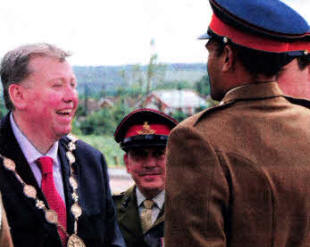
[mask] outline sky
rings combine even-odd
[[[24,44],[39,42],[47,42],[58,46],[73,53],[70,59],[71,65],[113,65],[136,64],[147,64],[151,54],[157,54],[159,62],[168,63],[172,62],[189,63],[205,63],[207,59],[207,53],[204,47],[205,41],[198,40],[197,37],[206,31],[211,17],[211,9],[207,0],[47,0],[11,0],[2,2],[0,9],[0,32],[1,36],[0,57],[11,49]],[[283,0],[301,13],[310,22],[310,0]],[[154,41],[152,46],[150,40]]]

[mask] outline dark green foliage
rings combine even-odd
[[[78,79],[79,84],[78,88],[80,95],[80,104],[77,111],[76,119],[73,123],[73,132],[77,134],[90,135],[108,135],[112,136],[118,124],[130,111],[139,106],[148,91],[163,89],[196,89],[202,97],[206,97],[209,93],[208,76],[202,76],[206,73],[204,64],[161,64],[157,62],[157,55],[153,54],[150,58],[148,65],[105,66],[91,67],[74,67],[74,71]],[[103,98],[113,101],[112,106],[106,106],[100,109],[92,107],[88,100],[99,102]],[[178,111],[172,115],[180,121],[187,117],[185,113]]]
[[[85,117],[81,116],[77,116],[77,119],[74,124],[75,130],[79,129],[81,134],[88,135],[92,134],[97,135],[113,135],[116,128],[119,123],[131,110],[125,103],[125,101],[122,97],[116,104],[111,107],[101,109],[92,113]],[[83,112],[82,110],[79,112]]]
[[[79,138],[84,141],[88,143],[103,153],[109,167],[116,166],[123,166],[124,164],[123,159],[124,151],[120,148],[118,143],[116,143],[112,135],[78,135]]]
[[[85,92],[93,97],[99,98],[102,96],[116,96],[117,87],[132,87],[139,86],[145,94],[147,90],[147,74],[151,75],[150,88],[152,89],[156,88],[160,83],[169,84],[169,82],[178,81],[188,81],[192,86],[196,80],[206,73],[206,67],[204,63],[190,64],[165,64],[157,63],[156,57],[150,58],[150,63],[146,65],[137,65],[111,66],[74,66],[73,68],[78,81],[78,90],[82,97],[84,97]]]
[[[179,111],[175,112],[172,116],[173,117],[178,121],[180,122],[184,120],[184,119],[188,117],[189,116],[181,111]]]
[[[86,112],[85,107],[80,104],[79,104],[76,112],[76,116],[86,116],[87,114],[87,110]]]
[[[86,135],[93,134],[97,135],[104,134],[105,134],[112,131],[110,130],[114,129],[114,126],[113,121],[111,113],[109,109],[101,109],[100,111],[94,112],[88,116],[83,120],[80,123],[80,129],[82,133]]]
[[[210,90],[209,77],[207,73],[206,75],[205,75],[197,82],[195,86],[197,91],[201,96],[205,96],[205,97],[209,95],[210,95]]]
[[[187,81],[172,81],[168,82],[163,82],[154,87],[154,90],[165,89],[192,89],[193,87],[192,83],[191,83]]]
[[[8,111],[6,108],[3,100],[0,100],[0,119],[6,115]]]

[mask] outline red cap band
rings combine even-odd
[[[132,137],[130,136],[145,135],[153,134],[158,135],[166,135],[168,136],[170,132],[170,130],[168,126],[161,124],[148,124],[146,121],[144,124],[136,125],[131,126],[126,133],[125,138]]]
[[[229,38],[233,43],[250,48],[263,51],[270,52],[278,53],[294,51],[310,51],[310,41],[300,41],[284,42],[277,40],[267,39],[250,33],[246,33],[226,24],[219,19],[215,14],[213,14],[211,22],[209,26],[212,31],[218,35]]]

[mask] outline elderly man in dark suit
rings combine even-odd
[[[165,236],[166,247],[239,247],[243,246],[260,247],[274,246],[281,247],[293,246],[298,247],[309,246],[310,238],[309,230],[310,192],[310,101],[285,97],[275,80],[277,75],[285,65],[297,57],[309,55],[309,26],[301,16],[280,1],[276,0],[261,1],[247,0],[209,0],[214,13],[208,31],[202,38],[208,40],[206,47],[208,51],[208,69],[210,80],[212,98],[220,101],[219,105],[196,114],[178,125],[170,134],[168,143],[167,164]]]
[[[9,112],[2,120],[0,128],[0,153],[1,157],[0,174],[0,187],[15,247],[24,246],[40,247],[81,246],[124,246],[124,242],[117,224],[115,210],[110,192],[106,163],[102,154],[98,151],[71,135],[67,135],[71,130],[71,123],[78,105],[77,84],[72,68],[66,60],[68,53],[54,46],[47,44],[34,44],[20,47],[7,53],[4,57],[1,64],[1,78],[3,85],[5,102]]]
[[[163,113],[153,109],[138,109],[125,116],[118,126],[115,132],[115,138],[116,142],[120,143],[121,148],[125,151],[124,160],[127,170],[135,181],[135,185],[119,195],[114,195],[113,198],[117,207],[118,219],[119,225],[125,240],[128,247],[161,247],[163,242],[165,183],[166,156],[165,155],[167,139],[171,129],[176,125],[177,121],[169,116]]]

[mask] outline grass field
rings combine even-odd
[[[123,160],[123,156],[124,152],[120,149],[119,145],[115,142],[112,136],[107,136],[87,135],[79,135],[78,138],[86,142],[102,152],[104,155],[106,159],[107,163],[109,167],[113,167],[121,165],[124,165]]]

